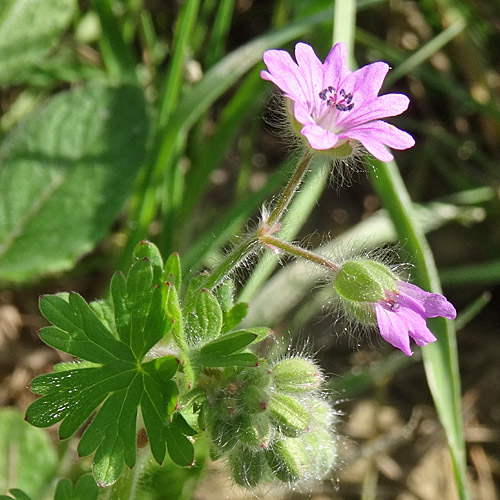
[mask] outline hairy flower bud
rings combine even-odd
[[[279,427],[280,431],[286,435],[292,436],[296,436],[303,432],[308,428],[310,420],[310,415],[307,409],[294,398],[285,394],[275,393],[270,401],[269,410],[272,417],[276,422]]]
[[[450,319],[455,319],[456,312],[452,304],[441,294],[427,292],[414,285],[400,281],[388,267],[376,261],[365,259],[347,261],[342,265],[337,274],[334,283],[334,288],[338,295],[344,308],[349,315],[366,324],[378,324],[381,336],[388,342],[400,349],[407,355],[411,357],[410,337],[420,347],[437,340],[426,325],[426,319],[440,316]]]
[[[250,487],[257,486],[265,477],[268,470],[265,453],[259,450],[255,451],[242,445],[237,447],[229,457],[229,464],[234,481],[241,486]]]
[[[334,284],[335,289],[342,298],[356,302],[376,302],[384,298],[387,290],[395,291],[397,289],[396,284],[397,279],[390,269],[382,264],[372,260],[363,259],[348,261],[342,265],[336,276]]]
[[[265,451],[267,461],[274,475],[283,482],[289,483],[293,483],[307,478],[312,468],[312,461],[307,449],[302,440],[290,437],[282,437],[274,442],[271,448]]]
[[[248,367],[237,370],[213,373],[213,388],[209,373],[204,381],[207,391],[207,402],[203,408],[203,420],[211,436],[211,457],[226,457],[235,482],[243,486],[252,487],[264,481],[279,481],[291,484],[315,478],[322,479],[333,465],[337,454],[336,439],[332,431],[333,412],[330,406],[321,396],[321,386],[323,379],[320,369],[309,359],[298,356],[279,361],[270,369],[264,360],[256,367]]]
[[[315,364],[307,359],[298,357],[284,359],[272,367],[272,374],[274,387],[280,392],[291,393],[297,393],[314,391],[319,388],[323,381],[323,377],[321,372]]]

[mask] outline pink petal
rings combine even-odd
[[[389,161],[393,159],[392,154],[385,149],[384,145],[388,146],[395,149],[407,149],[413,146],[415,142],[412,136],[394,126],[382,121],[373,121],[350,129],[339,135],[339,139],[350,138],[355,139],[361,142],[366,149],[376,158],[382,161]]]
[[[398,300],[401,308],[395,314],[405,315],[403,316],[407,324],[407,333],[419,346],[423,346],[429,343],[435,342],[437,340],[427,326],[423,308],[419,307],[419,311],[414,309],[412,304],[408,304],[402,295]]]
[[[367,65],[355,71],[342,81],[340,83],[340,88],[342,88],[347,92],[353,93],[353,101],[357,107],[361,107],[365,102],[369,102],[376,99],[381,88],[386,75],[389,70],[389,65],[383,62],[376,62]]]
[[[406,282],[398,282],[397,285],[400,292],[414,298],[420,302],[425,312],[425,316],[429,318],[440,316],[450,319],[455,319],[456,315],[456,311],[454,307],[443,295],[424,291],[417,286]]]
[[[404,112],[408,107],[410,101],[406,95],[400,94],[388,94],[378,97],[373,101],[360,106],[355,105],[352,111],[340,114],[337,120],[338,126],[344,129],[352,128],[365,123],[380,119],[398,115]]]
[[[308,103],[310,94],[309,86],[304,79],[302,73],[297,65],[293,60],[288,52],[281,50],[269,50],[264,52],[263,59],[269,71],[261,71],[261,78],[271,81],[283,91],[289,97],[295,101],[300,100]]]
[[[310,45],[303,43],[297,43],[295,47],[295,56],[299,67],[302,72],[305,81],[309,84],[310,94],[309,100],[311,104],[315,103],[319,104],[320,99],[318,94],[324,89],[323,82],[323,65],[316,55],[313,49]]]
[[[408,356],[412,355],[405,316],[399,310],[397,313],[380,304],[374,304],[377,321],[382,338],[403,352]]]
[[[337,135],[325,129],[314,123],[311,123],[304,126],[301,130],[301,134],[305,136],[309,143],[312,148],[318,150],[327,150],[333,148],[337,143],[339,139]]]
[[[295,101],[293,107],[293,113],[296,120],[303,125],[313,124],[316,125],[316,124],[311,115],[311,111],[305,104],[299,101]]]
[[[347,59],[347,47],[343,42],[339,42],[332,48],[327,56],[323,65],[324,78],[323,83],[324,87],[328,87],[330,85],[337,89],[342,81],[350,75],[351,71],[348,66]]]

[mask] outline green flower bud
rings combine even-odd
[[[323,381],[322,373],[315,364],[307,359],[297,357],[295,358],[289,358],[282,361],[275,365],[272,370],[272,375],[275,389],[280,392],[293,393],[309,392],[318,389]]]
[[[386,291],[397,291],[396,283],[397,279],[390,269],[381,263],[374,261],[364,259],[360,260],[354,260],[344,263],[338,272],[334,284],[335,291],[343,298],[355,302],[377,302],[385,298]]]
[[[245,388],[245,390],[242,394],[242,402],[244,406],[246,411],[250,413],[257,413],[265,411],[268,405],[269,399],[269,390],[268,390],[252,385]]]
[[[304,444],[300,439],[288,437],[284,437],[275,441],[271,447],[265,451],[267,462],[275,476],[280,480],[287,483],[293,483],[305,478],[309,475],[312,465],[309,454]]]
[[[233,478],[236,483],[242,486],[251,487],[258,485],[263,480],[267,474],[268,470],[265,453],[261,450],[253,450],[242,445],[234,449],[229,456],[229,465],[231,469]]]
[[[310,467],[309,471],[310,477],[318,480],[324,478],[332,468],[337,457],[337,445],[334,436],[325,428],[318,427],[308,432],[303,434],[298,438],[304,446],[310,460]]]
[[[259,414],[255,415],[243,415],[239,418],[237,435],[239,440],[249,446],[256,447],[266,448],[270,438],[270,431],[269,418],[267,414]]]
[[[310,416],[308,410],[294,398],[285,394],[279,393],[274,393],[270,401],[269,410],[271,415],[278,425],[280,431],[286,435],[292,436],[296,436],[303,432],[308,428],[310,421]]]
[[[212,435],[212,441],[215,446],[222,451],[226,451],[234,447],[238,442],[238,437],[236,432],[238,429],[238,422],[233,419],[219,419],[213,421],[210,427],[210,431]]]
[[[309,401],[311,405],[310,410],[312,416],[310,428],[310,431],[301,435],[298,439],[302,441],[310,457],[311,463],[311,477],[318,480],[324,478],[333,467],[337,457],[337,441],[332,431],[332,425],[334,421],[334,413],[330,405],[324,400],[316,398]]]

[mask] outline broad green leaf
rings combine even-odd
[[[257,335],[248,331],[242,330],[224,335],[213,341],[203,346],[200,351],[203,360],[203,356],[227,356],[243,349],[256,340]]]
[[[188,313],[188,329],[190,337],[189,341],[204,344],[216,338],[220,335],[222,326],[222,310],[215,296],[208,289],[202,289],[197,298],[195,303],[195,307],[194,311]]]
[[[2,408],[0,412],[0,491],[5,492],[10,488],[19,487],[28,495],[40,499],[44,490],[54,478],[57,470],[57,454],[46,433],[40,429],[34,428],[24,421],[23,415],[16,408]],[[20,500],[25,500],[22,495],[11,490],[11,494]]]
[[[112,277],[111,296],[114,319],[106,327],[84,299],[76,293],[71,293],[67,301],[57,296],[43,296],[40,302],[42,312],[53,325],[45,328],[41,334],[42,339],[50,345],[80,357],[84,361],[66,366],[56,372],[42,375],[34,379],[31,384],[32,391],[43,396],[31,404],[26,413],[26,419],[35,426],[46,427],[60,421],[59,435],[63,439],[70,438],[97,409],[95,416],[86,429],[78,445],[78,453],[84,457],[95,451],[92,469],[96,482],[102,486],[113,484],[121,474],[124,462],[129,467],[134,467],[136,459],[137,416],[140,408],[153,456],[159,464],[163,461],[166,450],[165,429],[178,403],[178,388],[172,378],[177,371],[178,361],[173,355],[149,360],[146,355],[172,325],[163,299],[168,293],[168,286],[155,284],[154,267],[148,258],[133,263],[127,277],[119,272]]]
[[[74,490],[70,479],[63,479],[58,482],[55,493],[54,500],[97,500],[99,489],[94,479],[91,474],[85,474],[80,477],[76,484]]]
[[[32,70],[36,69],[50,50],[57,45],[60,35],[69,24],[76,10],[77,2],[73,0],[3,0],[0,4],[0,55],[0,86],[11,85],[28,79]]]
[[[181,413],[177,412],[178,413],[175,413],[173,417],[172,422],[183,434],[189,436],[193,436],[197,434],[197,431],[191,427]]]
[[[92,249],[105,235],[127,199],[144,156],[148,125],[145,100],[141,90],[130,85],[114,88],[96,85],[76,89],[57,95],[8,135],[0,150],[0,279],[18,281],[33,279],[39,275],[71,268],[77,258]]]

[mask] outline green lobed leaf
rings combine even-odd
[[[148,259],[152,266],[155,279],[155,283],[160,284],[163,267],[163,260],[158,248],[151,241],[144,240],[139,242],[134,249],[133,254],[137,259]]]
[[[0,496],[0,500],[12,500],[13,498],[17,500],[32,500],[30,496],[29,496],[23,491],[19,489],[15,488],[9,490],[9,493],[13,496],[9,496],[5,495]]]
[[[166,427],[166,437],[169,454],[174,463],[183,467],[189,467],[194,465],[194,447],[190,440],[185,436],[177,425],[171,424]]]
[[[113,331],[109,330],[82,297],[74,293],[70,294],[67,300],[58,296],[44,296],[40,302],[42,313],[54,324],[42,330],[41,337],[50,345],[82,357],[82,362],[67,365],[55,372],[39,376],[32,381],[31,388],[34,393],[44,395],[29,406],[25,417],[33,426],[46,427],[60,421],[59,435],[63,440],[74,434],[97,409],[97,413],[84,432],[78,446],[79,455],[86,456],[96,451],[92,468],[96,482],[103,487],[112,484],[118,479],[124,464],[133,468],[136,460],[136,431],[138,412],[140,408],[153,456],[159,464],[163,461],[166,450],[165,428],[178,403],[178,388],[172,379],[180,362],[172,355],[153,359],[145,358],[145,354],[161,339],[172,324],[166,313],[163,298],[167,295],[169,286],[155,284],[154,268],[149,258],[135,261],[126,277],[119,272],[112,277],[111,292],[113,319],[108,325]]]
[[[175,252],[169,256],[165,265],[164,272],[164,279],[171,283],[178,289],[180,290],[182,273],[181,272],[181,266],[179,254]]]
[[[0,52],[2,56],[0,60],[0,86],[10,85],[27,80],[50,50],[55,47],[62,32],[69,24],[76,11],[77,2],[73,0],[5,0],[0,3]]]
[[[202,289],[196,299],[194,311],[188,313],[187,319],[188,323],[190,337],[189,341],[204,344],[220,336],[222,325],[222,310],[215,296],[208,289]]]
[[[239,302],[232,307],[227,311],[223,311],[223,322],[222,333],[225,333],[231,330],[239,324],[246,316],[248,312],[249,305],[244,302]]]
[[[112,333],[105,327],[81,296],[72,292],[69,303],[55,295],[48,295],[42,296],[39,303],[40,309],[45,318],[58,328],[48,327],[41,330],[41,339],[52,347],[74,355],[86,360],[101,363],[111,361],[118,358],[133,360],[132,354],[126,345],[116,340]]]
[[[0,410],[0,491],[5,492],[10,488],[17,486],[21,487],[27,495],[23,496],[17,490],[11,489],[10,493],[16,498],[23,500],[32,496],[39,499],[42,492],[54,478],[57,470],[57,453],[45,432],[31,426],[25,421],[21,412],[14,408],[5,407]],[[12,499],[8,495],[0,498]]]
[[[120,211],[131,190],[144,157],[149,124],[144,96],[139,88],[131,86],[112,87],[93,85],[60,93],[48,101],[47,105],[28,117],[26,121],[9,134],[0,148],[0,279],[16,281],[31,280],[43,274],[71,268],[78,257],[94,248],[95,244],[105,236],[111,224]]]
[[[78,480],[74,489],[70,480],[68,479],[61,479],[57,485],[54,500],[97,500],[99,492],[99,489],[94,479],[91,474],[83,474]]]
[[[256,340],[257,335],[251,332],[243,330],[227,334],[203,346],[200,351],[203,363],[204,356],[224,356],[232,354],[243,349]]]

